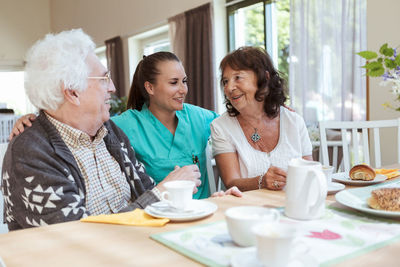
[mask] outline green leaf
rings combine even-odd
[[[391,48],[387,48],[383,50],[383,54],[387,57],[392,57],[394,54],[394,50]]]
[[[371,51],[364,51],[357,53],[357,54],[367,60],[370,60],[375,58],[379,55],[375,52]]]
[[[390,69],[394,69],[396,66],[396,65],[395,61],[394,61],[390,59],[386,58],[385,61],[385,66]]]
[[[375,61],[371,62],[368,62],[365,66],[366,69],[371,70],[380,68],[384,68],[383,67],[382,63]]]
[[[365,68],[368,70],[367,75],[373,77],[378,77],[383,75],[385,71],[384,67],[383,67],[382,63],[378,62],[370,62],[365,65]]]
[[[387,49],[388,45],[386,42],[385,44],[384,44],[380,47],[379,52],[382,54],[384,54],[384,50]]]
[[[395,59],[395,61],[394,61],[397,66],[400,66],[400,55],[397,55]]]
[[[385,72],[385,71],[382,67],[381,69],[371,70],[367,72],[367,75],[373,77],[378,77],[382,76]]]
[[[383,59],[383,57],[382,59],[381,57],[376,60],[381,63],[382,63]]]

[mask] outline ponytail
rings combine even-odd
[[[139,62],[139,63],[135,71],[128,98],[127,107],[129,109],[135,109],[140,111],[142,108],[143,104],[148,102],[149,98],[148,94],[144,86],[145,80],[144,82],[142,71],[142,67],[144,59]]]

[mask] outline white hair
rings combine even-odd
[[[55,34],[47,34],[44,39],[37,41],[29,50],[26,57],[27,64],[25,70],[25,90],[32,104],[39,109],[50,110],[57,110],[64,101],[62,88],[76,90],[81,92],[87,89],[87,77],[91,71],[86,61],[88,54],[94,51],[95,45],[90,37],[80,29],[75,29]]]

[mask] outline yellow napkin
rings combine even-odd
[[[389,180],[390,179],[396,177],[400,175],[399,169],[375,169],[375,172],[378,174],[382,174],[387,176]]]
[[[147,214],[141,209],[135,209],[134,211],[122,213],[113,214],[105,215],[89,216],[80,220],[80,221],[85,222],[103,223],[116,224],[124,225],[141,226],[163,226],[171,220],[164,218],[159,219],[151,216]]]

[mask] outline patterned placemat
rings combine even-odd
[[[300,221],[291,219],[286,217],[282,214],[280,222],[283,224],[295,224],[299,230],[299,240],[303,241],[309,248],[309,255],[313,257],[321,266],[329,266],[382,247],[400,239],[400,222],[392,220],[372,217],[356,212],[333,207],[328,207],[323,218],[317,220],[307,221]],[[187,256],[203,264],[213,266],[229,266],[230,260],[232,256],[247,249],[236,246],[230,238],[225,221],[218,221],[218,222],[190,227],[184,229],[152,235],[151,238],[169,247],[174,250]]]

